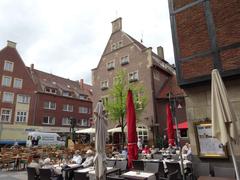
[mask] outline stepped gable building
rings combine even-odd
[[[211,120],[211,71],[214,69],[218,69],[222,77],[227,90],[229,98],[238,120],[238,129],[240,130],[240,59],[240,2],[237,0],[223,0],[219,1],[215,0],[195,0],[169,0],[169,7],[175,58],[178,84],[183,88],[186,94],[186,98],[185,98],[191,145],[193,153],[197,159],[200,157],[201,153],[194,125],[202,121]],[[240,158],[240,145],[235,145],[234,150],[239,160]],[[217,163],[223,163],[230,160],[215,161],[210,158],[213,167]],[[217,147],[217,143],[215,146],[209,141],[210,146]],[[215,150],[211,149],[209,151]]]
[[[1,112],[0,125],[0,140],[10,140],[14,138],[21,139],[26,138],[26,132],[31,131],[58,132],[69,132],[70,122],[70,118],[76,119],[77,128],[89,127],[91,125],[92,113],[92,89],[90,85],[84,83],[83,78],[79,81],[74,81],[34,69],[34,65],[32,63],[31,67],[26,67],[24,63],[16,49],[16,43],[9,41],[8,42],[7,46],[0,51],[0,71],[1,77],[0,96],[1,100],[0,107]]]
[[[138,130],[142,129],[142,132],[138,132],[138,136],[142,138],[146,142],[152,142],[156,136],[160,136],[159,129],[163,129],[160,121],[162,116],[159,112],[157,104],[157,98],[166,81],[175,75],[175,69],[168,62],[164,60],[163,49],[162,47],[158,47],[158,55],[153,52],[151,47],[146,47],[135,39],[123,31],[122,30],[122,19],[119,18],[112,22],[112,32],[99,62],[96,68],[92,70],[93,98],[93,108],[99,99],[102,99],[105,103],[108,98],[109,91],[113,85],[114,75],[121,69],[125,70],[128,75],[129,83],[144,85],[148,101],[147,105],[137,122]],[[116,126],[118,124],[112,124],[108,128]]]

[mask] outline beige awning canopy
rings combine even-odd
[[[121,127],[115,127],[117,128],[108,129],[108,132],[111,133],[122,132],[121,129]],[[137,132],[144,131],[148,131],[148,129],[144,127],[140,126],[138,127],[137,128]],[[125,126],[124,131],[125,132],[127,132],[127,126]]]
[[[91,134],[95,134],[95,128],[91,128],[93,127],[89,128],[83,129],[76,131],[76,133],[84,133]]]

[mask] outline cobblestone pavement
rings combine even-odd
[[[27,180],[27,172],[25,171],[4,171],[0,170],[0,180]]]

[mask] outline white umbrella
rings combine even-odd
[[[97,180],[101,180],[106,179],[106,158],[105,147],[107,135],[107,119],[106,119],[104,107],[102,102],[98,102],[94,111],[94,113],[96,116],[96,128],[95,143],[96,155],[94,159],[95,165],[96,178]]]
[[[108,130],[107,132],[112,133],[118,132],[122,132],[121,129],[121,127],[118,127],[109,129]],[[149,131],[145,128],[141,128],[137,127],[136,131],[137,129],[137,132],[142,131]],[[127,126],[125,126],[124,131],[125,132],[127,132]]]
[[[226,145],[227,141],[229,143],[229,147],[231,152],[234,166],[236,174],[237,180],[239,180],[239,174],[237,166],[236,159],[234,154],[232,145],[232,141],[238,142],[239,141],[239,137],[240,135],[236,125],[237,121],[235,114],[228,98],[226,89],[223,83],[220,75],[217,69],[212,70],[212,87],[211,94],[212,116],[212,131],[213,137],[215,137],[219,139],[223,145]]]
[[[82,129],[75,132],[77,133],[81,133],[94,134],[95,132],[95,128],[85,128],[87,129]]]

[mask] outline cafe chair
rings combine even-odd
[[[116,160],[108,159],[106,160],[107,164],[107,167],[114,167],[116,163]]]
[[[74,180],[89,180],[88,174],[86,173],[84,173],[74,172]]]
[[[224,177],[235,178],[235,173],[234,168],[226,167],[220,167],[214,166],[214,175],[217,177]]]
[[[144,169],[144,162],[141,160],[134,160],[132,161],[133,165],[133,169],[136,170],[138,170],[143,171]]]
[[[157,177],[156,179],[160,179],[159,180],[163,179],[167,179],[167,175],[164,165],[163,161],[160,161],[159,163],[159,167]]]
[[[178,177],[179,171],[177,170],[173,172],[168,174],[167,180],[176,180],[177,178],[176,179],[177,175]]]
[[[178,173],[176,177],[174,178],[178,179],[182,179],[181,168],[179,163],[177,162],[166,162],[167,170],[168,170],[168,174],[171,174],[177,171],[178,171]]]
[[[115,167],[120,169],[120,171],[121,173],[126,172],[127,168],[127,162],[128,164],[127,160],[117,160],[116,163]]]
[[[39,177],[36,172],[36,169],[33,167],[27,167],[27,172],[28,180],[38,180],[39,178]]]
[[[59,177],[57,176],[53,176],[53,174],[52,169],[46,169],[40,168],[39,171],[39,179],[42,180],[58,180]]]

